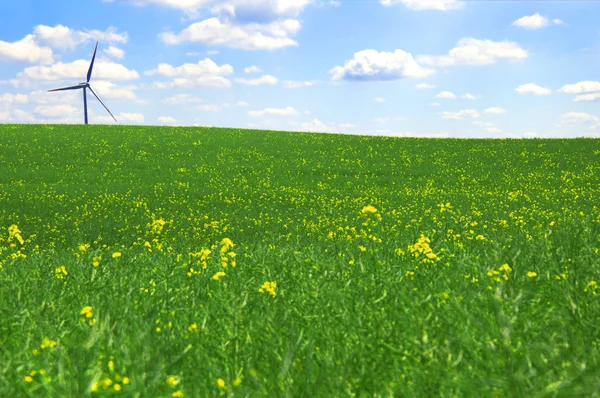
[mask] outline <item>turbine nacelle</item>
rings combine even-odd
[[[97,50],[98,43],[97,41],[95,48],[93,56],[90,65],[87,76],[87,82],[79,83],[78,85],[50,90],[47,92],[74,90],[83,89],[84,111],[85,124],[88,125],[87,102],[87,97],[86,92],[88,88],[107,111],[113,118],[116,122],[117,120],[104,103],[94,91],[90,85],[89,81],[90,82]]]

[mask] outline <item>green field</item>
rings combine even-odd
[[[478,140],[391,138],[205,128],[4,125],[0,127],[0,397],[131,396],[158,397],[251,396],[341,397],[346,396],[447,397],[478,396],[519,397],[598,396],[600,379],[600,140]]]

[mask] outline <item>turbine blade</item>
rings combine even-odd
[[[48,92],[60,91],[71,90],[81,89],[85,87],[84,86],[78,85],[77,86],[73,86],[48,90]]]
[[[91,77],[93,68],[96,54],[98,45],[98,43],[97,41],[95,48],[92,60],[91,61],[87,76],[87,81],[89,84]]]
[[[104,107],[107,111],[113,118],[116,121],[114,122],[118,122],[114,115],[111,112],[104,103],[89,85],[88,87],[89,89],[92,93],[99,101]]]

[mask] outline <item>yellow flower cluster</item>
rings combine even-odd
[[[57,343],[47,337],[44,337],[41,343],[40,347],[42,350],[55,347]]]
[[[8,229],[9,235],[8,242],[10,243],[14,241],[16,239],[22,246],[24,243],[24,241],[21,235],[21,231],[17,225],[11,225]]]
[[[97,256],[95,256],[93,257],[93,261],[92,263],[94,267],[98,267],[100,264],[101,259],[101,255]]]
[[[30,371],[28,375],[24,376],[24,381],[28,383],[32,383],[33,382],[35,377],[38,375],[40,376],[40,381],[45,382],[43,383],[48,383],[52,381],[51,377],[47,375],[47,373],[45,369],[41,369],[37,370],[34,369]]]
[[[417,242],[413,245],[409,245],[408,249],[412,255],[416,258],[422,257],[422,262],[427,263],[434,263],[435,261],[439,261],[439,257],[434,253],[429,245],[430,239],[421,234]]]
[[[264,293],[267,292],[273,296],[277,295],[276,294],[275,287],[276,289],[276,282],[271,282],[265,281],[259,290],[260,293]]]
[[[153,219],[152,223],[147,224],[147,226],[150,230],[152,233],[157,235],[161,233],[166,223],[161,217],[160,219],[154,220]]]
[[[451,210],[452,208],[451,204],[448,201],[446,204],[442,203],[437,205],[440,209],[440,213]]]
[[[85,306],[80,312],[81,317],[82,315],[81,322],[86,323],[91,326],[92,326],[96,323],[96,319],[94,318],[93,317],[93,308],[90,306]]]
[[[369,206],[365,206],[362,210],[362,214],[373,214],[377,212],[377,210],[374,206],[370,205],[367,205]]]
[[[96,392],[101,389],[108,391],[121,391],[123,387],[122,385],[130,385],[130,380],[127,376],[122,376],[115,371],[115,365],[112,355],[107,363],[108,372],[103,372],[103,377],[95,381],[92,387],[92,391]],[[101,359],[98,363],[102,363]]]
[[[220,272],[215,273],[212,277],[213,280],[218,281],[220,278],[225,276],[226,274],[226,273],[222,271],[218,271]]]
[[[597,282],[593,280],[592,280],[590,281],[589,281],[584,289],[584,292],[589,292],[594,295],[596,295],[597,294],[598,286]]]
[[[499,267],[497,272],[497,270],[490,270],[487,272],[487,276],[491,278],[495,282],[501,282],[501,279],[499,275],[500,275],[502,271],[502,278],[506,281],[508,281],[509,277],[509,273],[512,272],[512,268],[506,263]]]
[[[63,279],[68,273],[65,266],[64,265],[55,269],[55,273],[57,278],[59,279]]]
[[[232,267],[236,267],[236,262],[234,259],[236,255],[233,251],[229,251],[236,245],[228,238],[224,238],[221,242],[222,246],[220,250],[221,262],[222,267],[225,268],[229,265],[229,260],[231,257],[231,263],[230,263]]]

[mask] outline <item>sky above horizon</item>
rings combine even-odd
[[[50,89],[84,82],[96,41],[100,41],[91,84],[122,124],[205,126],[400,136],[500,138],[533,137],[600,137],[600,2],[572,1],[334,0],[71,0],[0,2],[0,14],[6,16],[0,26],[0,123],[83,123],[83,102],[80,91],[46,93]],[[96,100],[88,94],[90,124],[114,124],[113,120]]]

